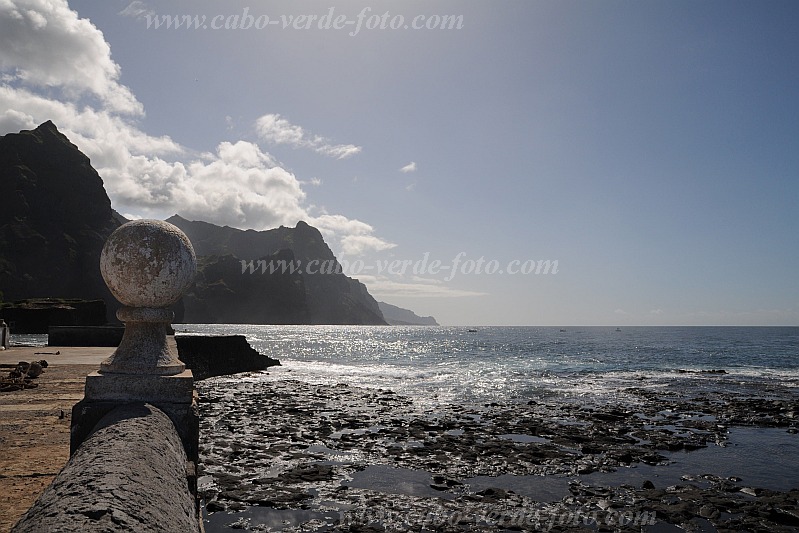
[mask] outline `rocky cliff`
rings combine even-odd
[[[0,289],[3,301],[11,301],[32,298],[56,298],[101,299],[106,302],[109,317],[113,317],[118,304],[107,289],[99,271],[99,256],[106,239],[120,223],[114,212],[99,175],[92,167],[89,159],[48,121],[34,130],[0,136]]]
[[[105,239],[126,220],[113,210],[101,178],[91,165],[89,159],[48,121],[34,130],[0,136],[0,302],[36,298],[102,299],[106,303],[108,321],[114,321],[119,304],[108,291],[99,271],[99,258]],[[199,270],[195,285],[176,309],[177,321],[203,323],[306,324],[385,324],[377,303],[362,284],[339,273],[307,275],[299,270],[244,273],[241,261],[262,260],[304,267],[312,260],[336,264],[336,259],[318,230],[301,221],[295,228],[282,227],[267,231],[241,230],[200,222],[190,222],[176,215],[168,220],[189,235],[199,259]]]
[[[196,323],[230,322],[268,324],[386,324],[377,303],[362,283],[335,271],[336,258],[317,229],[300,220],[294,228],[281,227],[267,231],[243,230],[196,221],[189,221],[176,215],[166,220],[184,231],[192,242],[198,256],[202,258],[196,284],[184,298],[184,321]]]
[[[402,308],[383,302],[378,302],[380,308],[386,321],[390,325],[414,325],[437,326],[439,325],[433,316],[423,317],[419,316],[410,310]]]
[[[220,256],[200,256],[198,260],[198,271],[194,286],[184,295],[181,323],[236,323],[259,324],[309,324],[311,320],[303,278],[299,274],[277,273],[271,275],[243,274],[240,260],[231,254]],[[275,258],[292,257],[290,250],[283,250],[273,254]]]

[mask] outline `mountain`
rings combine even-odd
[[[0,302],[37,298],[80,299],[102,299],[106,303],[108,320],[113,321],[119,305],[108,290],[99,271],[99,257],[106,238],[126,220],[113,210],[102,180],[86,156],[49,121],[33,130],[0,136]],[[314,260],[331,265],[339,264],[318,230],[301,221],[295,228],[282,227],[266,231],[241,230],[200,222],[190,222],[176,215],[168,220],[188,234],[198,256],[198,274],[193,287],[176,307],[176,318],[197,323],[330,324],[385,324],[377,303],[361,283],[342,274],[308,274],[298,271],[245,273],[241,261],[258,260],[281,262],[286,265],[307,264]]]
[[[334,271],[338,261],[317,229],[300,220],[294,228],[281,227],[264,231],[244,230],[197,221],[189,221],[177,215],[166,220],[183,230],[191,241],[198,257],[203,258],[195,285],[184,298],[184,321],[199,323],[222,323],[234,321],[238,323],[279,324],[358,324],[381,325],[386,323],[377,303],[361,282]]]
[[[104,189],[102,180],[86,156],[49,121],[32,130],[0,136],[0,292],[0,300],[11,301],[33,298],[86,299],[103,299],[106,303],[109,318],[113,317],[119,305],[107,289],[99,271],[99,257],[106,238],[121,224]]]
[[[378,302],[379,307],[386,321],[390,325],[414,325],[437,326],[439,325],[433,316],[425,317],[420,317],[410,310],[401,308],[384,302]]]

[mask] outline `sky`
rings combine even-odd
[[[375,298],[434,317],[444,325],[799,325],[799,146],[799,3],[791,1],[444,0],[363,2],[359,0],[243,2],[144,0],[0,0],[0,134],[30,129],[50,119],[92,160],[117,211],[131,218],[166,218],[172,215],[245,229],[267,229],[304,220],[319,229],[349,275],[361,280]],[[180,17],[181,27],[168,26],[167,16]]]

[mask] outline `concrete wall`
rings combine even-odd
[[[48,330],[48,345],[61,347],[66,346],[72,346],[89,347],[93,346],[114,347],[119,346],[124,333],[124,326],[50,326]]]
[[[103,417],[75,452],[56,478],[11,531],[15,533],[56,532],[166,531],[195,533],[202,530],[195,498],[190,489],[194,474],[194,463],[188,462],[183,443],[170,418],[157,408],[145,403],[119,405]]]
[[[251,347],[243,335],[176,335],[175,339],[180,360],[192,371],[195,380],[199,380],[214,376],[227,375],[243,372],[264,370],[272,366],[280,365],[280,361],[261,354]]]

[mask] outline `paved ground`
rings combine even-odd
[[[49,365],[92,365],[97,366],[106,358],[110,356],[114,349],[110,347],[56,347],[45,346],[41,347],[12,347],[8,350],[0,351],[0,364],[12,364],[21,361],[47,360]]]
[[[69,437],[72,406],[83,398],[85,376],[98,368],[99,364],[113,352],[114,348],[42,347],[15,347],[0,352],[0,364],[14,364],[20,361],[46,360],[49,366],[37,380],[38,388],[4,393],[0,393],[0,489],[0,532],[8,531],[58,473],[69,457]],[[9,368],[0,368],[0,372],[8,372]]]

